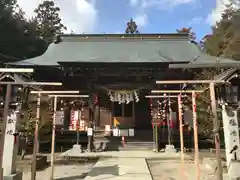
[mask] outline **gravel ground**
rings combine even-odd
[[[180,161],[178,160],[147,160],[148,165],[153,178],[153,180],[181,180],[180,171],[179,172],[180,166]],[[195,176],[195,166],[193,162],[191,161],[185,161],[184,167],[185,169],[185,177],[181,179],[186,180],[191,180],[196,179]],[[208,169],[207,170],[203,164],[201,164],[200,167],[201,172],[200,177],[201,175],[201,180],[215,180],[216,178],[215,174]]]
[[[54,178],[56,180],[83,180],[87,174],[91,169],[92,168],[92,164],[89,164],[85,165],[58,165],[55,167]],[[48,168],[43,171],[38,171],[36,176],[36,180],[45,180],[49,179],[50,169],[51,168]],[[24,172],[23,176],[23,180],[30,180],[31,178],[31,173],[29,172]]]
[[[54,170],[54,180],[83,180],[86,176],[87,174],[92,168],[95,163],[94,161],[88,162],[75,162],[69,161],[65,162],[65,161],[54,165],[56,166],[55,167]],[[29,180],[31,179],[31,175],[30,168],[31,168],[29,160],[24,160],[23,162],[19,163],[18,164],[18,170],[19,168],[22,172],[23,170],[23,180]],[[36,178],[36,180],[45,180],[49,179],[50,175],[50,167],[47,168],[41,171],[37,171]]]

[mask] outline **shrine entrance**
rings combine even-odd
[[[122,91],[124,92],[118,91],[115,92],[109,95],[112,107],[112,116],[113,120],[112,123],[113,127],[117,127],[116,126],[124,128],[133,128],[137,130],[147,130],[151,129],[151,121],[149,108],[148,103],[144,97],[143,92],[139,93],[135,91]]]

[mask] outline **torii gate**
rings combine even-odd
[[[156,81],[156,84],[204,84],[208,84],[210,92],[211,103],[211,107],[213,115],[214,130],[215,144],[216,149],[217,169],[217,179],[219,180],[223,180],[223,172],[221,160],[220,151],[220,146],[219,127],[219,123],[217,117],[216,102],[215,89],[215,84],[222,84],[229,83],[223,80],[178,80],[174,80],[172,81]],[[194,125],[195,129],[194,136],[198,135],[197,134],[196,130],[197,126],[196,119],[196,95],[194,91],[192,91],[193,114]],[[195,154],[196,170],[197,170],[196,177],[197,180],[200,180],[199,166],[198,159],[199,159],[198,154],[198,149]],[[163,90],[153,90],[152,93],[168,93]],[[172,92],[179,93],[181,93],[177,90],[172,90]],[[195,151],[197,146],[195,141]],[[183,92],[184,94],[184,90],[182,90]],[[196,140],[196,136],[194,139]]]

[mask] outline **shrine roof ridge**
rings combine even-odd
[[[196,43],[190,41],[187,33],[175,33],[171,34],[120,34],[67,34],[57,35],[55,41],[49,45],[45,53],[40,56],[16,62],[12,65],[27,66],[58,66],[66,62],[74,64],[73,62],[80,63],[156,63],[160,63],[164,64],[169,63],[186,63],[197,60],[209,60],[209,57],[204,54]]]
[[[128,40],[132,40],[130,41],[137,40],[181,40],[190,41],[188,33],[152,33],[150,34],[57,34],[55,37],[55,43],[64,42],[68,42],[95,41],[109,41]]]

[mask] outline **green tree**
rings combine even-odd
[[[226,5],[226,9],[222,15],[222,19],[216,23],[216,26],[212,27],[212,33],[205,36],[200,43],[203,51],[208,54],[213,56],[230,58],[239,59],[240,55],[239,45],[237,42],[239,38],[238,32],[240,27],[235,24],[239,21],[238,16],[236,16],[239,10],[233,8],[232,4]],[[200,109],[198,113],[199,125],[199,130],[203,133],[208,136],[212,135],[213,124],[212,123],[212,114],[210,110],[210,100],[209,102],[210,97],[209,92],[204,92],[206,93],[198,95],[198,105]],[[195,79],[212,79],[218,74],[225,70],[224,69],[218,68],[217,65],[218,62],[216,62],[216,68],[208,69],[202,69],[201,72],[195,73]],[[206,84],[198,88],[207,88]]]
[[[60,8],[56,6],[55,5],[53,1],[45,1],[37,7],[34,12],[36,13],[36,15],[35,19],[37,23],[37,31],[40,37],[44,39],[48,44],[52,42],[56,34],[61,34],[66,28],[62,23],[62,19],[61,19],[59,14],[60,10]]]
[[[204,47],[203,50],[207,53],[211,55],[218,56],[240,60],[240,49],[239,51],[240,46],[239,41],[240,33],[239,35],[240,27],[239,25],[240,19],[239,9],[233,8],[234,2],[232,2],[232,3],[226,6],[226,9],[222,15],[222,19],[212,28],[212,34],[205,36],[205,37],[202,42]]]
[[[0,2],[0,40],[1,38],[0,45],[0,57],[2,63],[18,61],[21,60],[39,55],[41,55],[46,47],[46,45],[43,40],[37,38],[36,29],[36,25],[33,29],[32,24],[34,24],[30,21],[27,21],[24,17],[24,13],[18,6],[14,0],[5,0]]]
[[[127,34],[139,34],[138,27],[135,21],[131,18],[129,22],[127,22],[127,26],[125,32]]]
[[[30,142],[33,143],[34,134],[35,130],[36,120],[35,115],[36,117],[36,103],[32,103],[28,101],[23,104],[22,109],[23,114],[22,118],[18,127],[18,131],[20,132],[21,136],[24,141],[22,141],[21,148],[22,152],[21,153],[21,159],[24,159],[25,153],[26,155],[27,148]],[[48,104],[44,103],[41,103],[40,110],[41,113],[39,122],[38,126],[39,130],[39,141],[49,139],[49,135],[48,135],[52,130],[52,124],[51,117],[49,117]],[[39,147],[38,150],[39,152]]]

